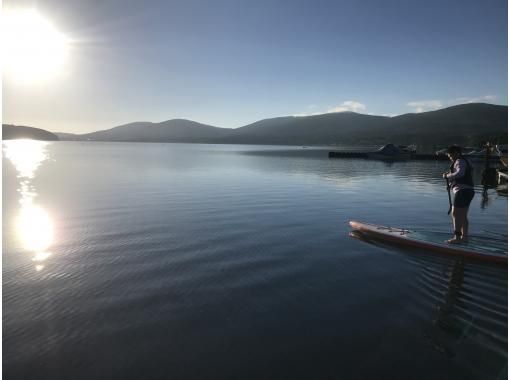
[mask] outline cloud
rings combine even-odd
[[[439,100],[423,100],[421,101],[416,101],[408,102],[406,105],[415,109],[415,112],[419,113],[432,110],[438,109],[442,107],[443,105],[441,101]]]
[[[345,111],[354,112],[362,112],[366,110],[366,106],[364,104],[354,101],[346,101],[341,104],[333,108],[328,110],[327,113],[342,112],[347,112]]]
[[[462,97],[450,100],[449,103],[453,104],[466,103],[471,103],[490,102],[494,102],[497,98],[497,96],[493,95],[486,95],[472,98],[468,97]]]
[[[494,95],[483,95],[485,96],[473,97],[460,97],[444,101],[438,100],[428,100],[416,101],[408,102],[406,105],[413,108],[417,113],[434,110],[438,109],[444,106],[450,106],[458,104],[488,102],[488,103],[493,102],[498,98]]]
[[[336,107],[330,108],[326,111],[322,111],[316,110],[320,107],[315,104],[310,104],[305,107],[311,112],[300,113],[291,116],[298,117],[313,116],[327,113],[348,112],[356,112],[360,113],[361,112],[365,113],[366,107],[365,105],[359,102],[350,100],[349,101],[345,101]],[[312,113],[311,111],[316,111]]]
[[[323,114],[323,112],[316,112],[314,113],[304,113],[294,114],[291,116],[295,117],[299,117],[314,116]]]

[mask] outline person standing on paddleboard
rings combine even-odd
[[[453,192],[454,196],[452,211],[452,216],[454,233],[454,237],[445,242],[452,244],[467,242],[468,238],[468,230],[469,224],[467,216],[470,204],[474,196],[474,184],[472,176],[473,169],[471,164],[462,154],[461,147],[453,145],[447,148],[447,155],[452,162],[449,172],[443,173],[443,178],[449,179],[450,187]]]

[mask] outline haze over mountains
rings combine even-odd
[[[352,112],[330,113],[319,115],[299,117],[281,117],[262,120],[236,129],[220,128],[182,119],[174,119],[158,123],[144,122],[137,122],[119,126],[111,129],[84,134],[55,133],[62,140],[95,141],[210,143],[306,145],[357,144],[377,144],[392,143],[399,144],[444,145],[452,143],[473,145],[494,138],[506,139],[508,107],[481,103],[470,103],[428,112],[408,114],[393,117],[366,115]]]

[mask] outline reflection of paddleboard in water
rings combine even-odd
[[[445,233],[421,231],[415,231],[399,228],[388,227],[365,223],[350,220],[349,224],[355,230],[369,237],[397,245],[418,248],[444,254],[474,259],[506,265],[507,261],[508,244],[507,240],[486,238],[478,236],[474,237],[470,237],[469,242],[460,244],[448,244],[443,241],[446,240]]]

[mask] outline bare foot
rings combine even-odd
[[[445,241],[445,243],[452,244],[459,244],[463,241],[461,240],[463,239],[455,237],[450,239],[449,239]]]

